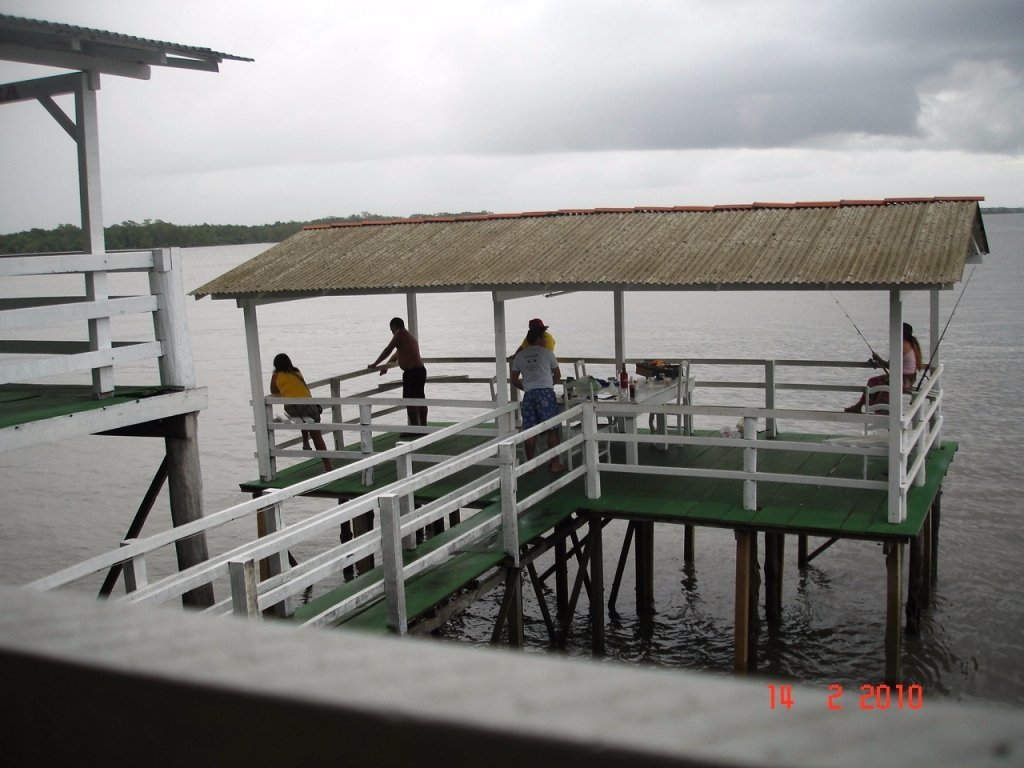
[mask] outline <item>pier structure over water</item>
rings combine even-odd
[[[190,342],[179,250],[172,248],[110,253],[105,247],[100,168],[99,98],[101,75],[149,79],[154,65],[216,72],[222,60],[250,60],[217,51],[57,23],[0,15],[0,58],[72,72],[0,85],[0,107],[15,110],[17,104],[33,101],[46,110],[76,145],[83,243],[81,252],[0,256],[0,278],[5,286],[0,301],[0,450],[8,451],[85,435],[122,435],[164,438],[167,451],[126,535],[137,535],[163,483],[168,482],[172,520],[176,526],[202,517],[201,475],[197,441],[198,412],[206,407],[206,390],[197,384]],[[204,536],[178,542],[178,563],[183,569],[207,559]],[[213,593],[203,589],[184,598],[187,604],[209,604]],[[5,179],[11,186],[47,183],[45,178]],[[57,99],[73,98],[73,113],[67,113]]]
[[[594,652],[602,653],[605,605],[614,606],[629,557],[634,558],[638,613],[653,606],[653,543],[657,524],[683,524],[691,559],[693,529],[703,526],[731,529],[736,536],[735,666],[740,672],[752,666],[751,618],[757,616],[759,535],[764,535],[766,617],[778,621],[785,536],[797,537],[801,565],[840,539],[869,539],[885,545],[886,679],[899,681],[906,549],[911,551],[907,621],[911,629],[934,577],[940,485],[958,446],[942,435],[943,368],[938,360],[939,295],[962,279],[965,265],[988,251],[976,197],[703,208],[578,211],[310,228],[195,291],[196,295],[236,300],[244,311],[260,478],[241,484],[255,498],[163,536],[150,537],[33,583],[38,590],[60,587],[120,563],[127,571],[130,602],[162,602],[201,586],[216,587],[220,597],[208,611],[259,617],[271,612],[303,624],[411,632],[431,631],[491,588],[505,588],[494,636],[521,645],[523,585],[534,587],[552,644],[563,643],[581,599],[587,599]],[[518,407],[509,388],[504,303],[529,294],[608,289],[614,294],[614,357],[588,361],[563,360],[566,366],[633,365],[625,353],[626,299],[629,291],[874,289],[888,294],[891,359],[900,360],[904,292],[921,289],[930,295],[930,373],[912,393],[892,392],[887,407],[860,414],[806,404],[817,394],[863,390],[863,361],[679,359],[676,379],[673,397],[567,398],[561,415],[528,431],[516,430]],[[429,390],[466,385],[488,394],[429,399],[427,406],[463,413],[449,422],[412,428],[387,417],[414,403],[365,386],[366,369],[311,383],[313,398],[330,417],[318,424],[281,421],[274,411],[292,400],[265,395],[257,307],[314,296],[404,292],[414,333],[417,292],[487,290],[493,298],[494,357],[426,362],[477,366],[480,374],[434,382]],[[261,537],[179,573],[156,577],[146,569],[149,555],[176,539],[245,518],[255,519]],[[601,530],[615,519],[628,520],[628,532],[607,594]],[[554,426],[566,436],[560,447],[523,461],[520,444]],[[318,498],[325,507],[292,525],[284,525],[283,504]],[[302,428],[333,435],[333,448],[313,453],[296,448]],[[712,393],[738,389],[755,392],[755,401],[716,403]],[[543,469],[555,453],[571,455],[570,471],[553,477]],[[291,550],[326,541],[316,553],[297,560]],[[553,611],[542,596],[549,578],[555,582]],[[820,374],[844,370],[856,377],[856,384]],[[336,469],[320,474],[321,457],[336,461]],[[812,554],[807,537],[826,540]],[[711,426],[716,419],[736,427],[727,431]],[[543,266],[522,272],[530,257]]]

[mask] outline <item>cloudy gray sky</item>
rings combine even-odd
[[[515,211],[616,206],[778,202],[909,196],[984,195],[989,206],[1024,206],[1024,5],[1018,0],[455,0],[291,0],[247,0],[0,0],[0,13],[79,25],[253,57],[254,63],[226,61],[218,74],[155,68],[149,82],[105,75],[100,93],[101,161],[105,223],[158,218],[177,223],[262,223],[369,212],[394,215],[467,210]],[[0,108],[1,233],[79,221],[73,144],[52,118],[35,102]],[[0,61],[0,83],[56,72]]]

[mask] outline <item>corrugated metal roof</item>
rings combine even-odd
[[[89,69],[90,61],[94,63],[111,60],[141,64],[216,70],[218,63],[224,60],[253,61],[253,59],[221,52],[206,48],[148,39],[101,30],[59,23],[0,14],[0,59],[58,66],[72,65],[76,68]]]
[[[195,290],[192,295],[222,298],[275,298],[366,293],[485,290],[611,290],[878,288],[921,288],[951,285],[961,280],[967,257],[989,252],[977,197],[692,207],[573,210],[312,226]]]

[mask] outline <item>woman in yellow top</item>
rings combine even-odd
[[[274,369],[270,383],[271,395],[293,398],[311,398],[311,393],[299,369],[294,367],[288,355],[282,353],[275,356],[273,363]],[[316,423],[321,421],[322,406],[314,404],[291,403],[284,406],[285,413],[290,416],[310,420]],[[310,450],[310,439],[318,451],[326,451],[327,447],[321,432],[312,430],[301,430],[304,450]],[[322,458],[325,471],[331,471],[333,467],[329,459]]]
[[[539,317],[529,320],[528,331],[539,330],[543,332],[543,346],[554,354],[555,348],[555,339],[548,331],[549,326],[545,325]],[[524,338],[519,348],[521,350],[527,349],[530,345],[527,338]]]

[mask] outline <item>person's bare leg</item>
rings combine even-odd
[[[531,459],[535,456],[536,450],[536,437],[532,437],[524,440],[524,448],[527,460]]]
[[[309,433],[313,443],[317,450],[322,451],[327,451],[327,447],[322,433],[318,431],[311,431]],[[329,458],[323,457],[322,460],[325,471],[330,471],[334,468]]]
[[[558,428],[547,432],[548,436],[547,440],[549,449],[552,449],[558,446],[560,442],[560,436]],[[566,468],[561,462],[557,456],[549,464],[549,468],[551,472],[556,473],[564,471]]]

